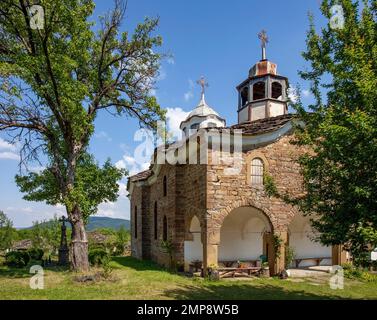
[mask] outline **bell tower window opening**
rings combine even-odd
[[[249,92],[248,87],[244,87],[241,91],[241,107],[245,106],[249,101]]]
[[[271,88],[272,93],[271,97],[274,99],[282,100],[282,85],[278,82],[273,82]]]
[[[266,98],[266,93],[265,82],[261,81],[259,81],[253,85],[253,100],[258,100]]]

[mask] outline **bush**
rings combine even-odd
[[[354,279],[369,282],[377,282],[377,276],[374,274],[369,273],[368,271],[364,270],[361,268],[348,263],[342,265],[344,272],[344,276],[349,279]]]
[[[38,248],[32,248],[28,250],[29,255],[32,260],[42,260],[43,254],[44,256],[44,251],[42,249]]]
[[[8,252],[5,257],[6,261],[6,265],[13,267],[17,267],[20,268],[24,267],[29,263],[30,259],[29,253],[25,251],[11,251],[13,252]]]
[[[108,259],[109,261],[109,255],[105,250],[101,249],[91,249],[89,253],[89,261],[91,265],[93,265],[97,266],[105,264]]]

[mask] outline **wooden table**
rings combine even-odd
[[[221,268],[217,269],[219,273],[220,278],[224,278],[231,277],[233,278],[239,276],[244,276],[251,277],[252,275],[256,275],[260,273],[261,268],[259,267],[250,267],[240,268],[224,267],[226,268]]]

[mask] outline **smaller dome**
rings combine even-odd
[[[189,134],[189,130],[196,130],[202,128],[224,127],[226,123],[225,124],[225,120],[220,117],[219,114],[206,103],[204,95],[204,92],[202,92],[200,101],[198,105],[191,111],[185,120],[180,123],[180,128],[184,131],[185,135]]]
[[[204,94],[202,94],[201,99],[199,103],[196,108],[192,111],[191,111],[186,120],[194,116],[201,116],[201,117],[210,115],[214,115],[219,116],[219,114],[210,107],[206,102],[204,96]]]

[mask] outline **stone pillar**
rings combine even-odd
[[[332,265],[341,265],[348,262],[347,253],[344,249],[343,251],[343,246],[341,245],[336,245],[332,246]]]
[[[275,232],[276,237],[277,236],[281,239],[281,243],[278,249],[279,253],[278,258],[275,251],[275,269],[273,273],[274,275],[278,274],[285,269],[285,249],[287,244],[288,238],[288,232],[284,230],[285,231],[279,231]]]
[[[203,238],[203,263],[204,275],[208,274],[207,273],[208,267],[211,265],[218,265],[218,248],[220,240],[220,230],[216,230],[209,232],[205,232]]]

